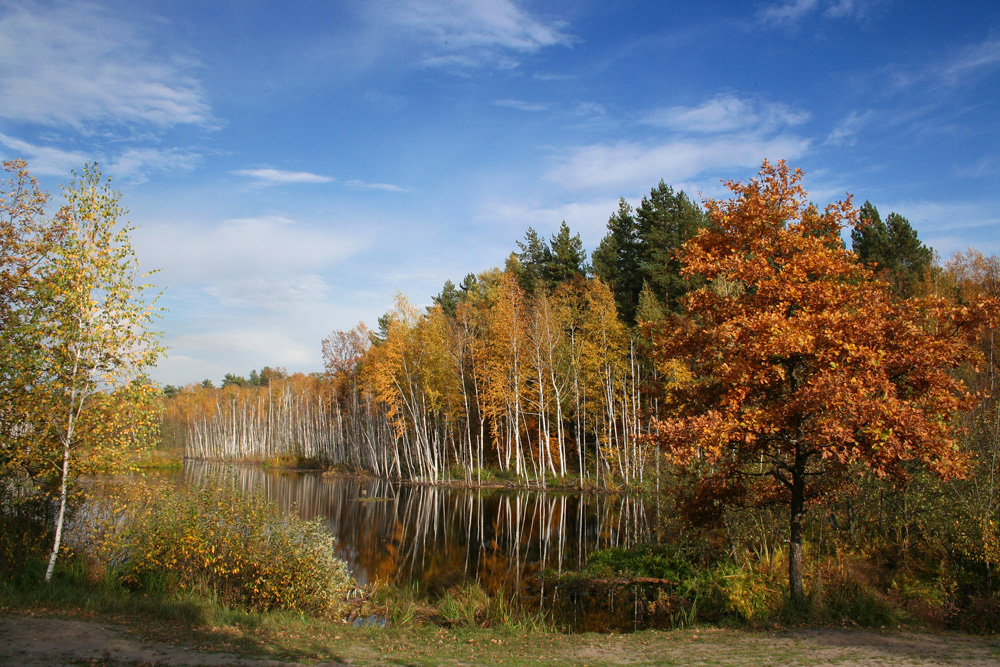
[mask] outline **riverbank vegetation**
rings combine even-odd
[[[717,526],[728,509],[785,507],[787,526],[769,528],[788,546],[789,595],[804,601],[803,566],[807,520],[832,523],[832,541],[848,548],[861,531],[872,529],[911,551],[918,522],[938,540],[954,536],[949,559],[956,568],[974,561],[991,573],[997,516],[994,485],[1000,424],[994,377],[998,262],[971,249],[939,267],[903,216],[893,213],[883,221],[871,202],[856,210],[849,198],[820,211],[808,203],[798,172],[765,162],[758,179],[730,185],[732,200],[707,200],[705,210],[661,182],[635,210],[624,201],[608,222],[608,233],[588,266],[581,242],[565,225],[547,243],[531,229],[504,266],[447,285],[423,312],[401,295],[373,332],[362,324],[323,341],[326,375],[278,377],[265,386],[192,387],[170,400],[168,419],[184,426],[188,455],[197,458],[237,458],[293,453],[391,478],[437,483],[458,479],[472,485],[498,480],[544,488],[568,486],[651,490],[668,495],[691,524]],[[902,497],[926,504],[919,510],[897,501]],[[936,502],[948,503],[950,516],[934,510]],[[850,231],[853,253],[843,242]]]

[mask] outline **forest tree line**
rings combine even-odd
[[[702,231],[717,223],[688,195],[660,182],[636,207],[622,199],[589,263],[580,238],[565,224],[548,240],[530,228],[502,267],[468,275],[457,285],[448,280],[429,308],[420,309],[401,294],[373,331],[362,323],[349,330],[335,331],[322,342],[325,372],[308,376],[264,369],[247,380],[228,374],[222,388],[192,385],[168,400],[164,424],[194,458],[266,458],[287,452],[391,477],[429,481],[452,479],[481,482],[484,475],[541,485],[569,478],[580,484],[637,485],[659,476],[665,460],[654,437],[671,388],[690,379],[689,361],[655,354],[654,335],[685,315],[685,295],[706,283],[703,275],[684,271],[679,250]],[[838,234],[839,250],[872,273],[894,300],[935,297],[957,306],[997,295],[998,259],[970,249],[941,264],[904,217],[894,212],[883,218],[872,203],[860,207],[850,233],[850,256]],[[955,370],[987,397],[968,418],[986,441],[997,442],[992,328],[983,328],[979,340],[990,363]]]

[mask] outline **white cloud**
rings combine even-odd
[[[202,331],[178,336],[169,341],[171,348],[182,352],[176,355],[172,354],[158,364],[156,376],[169,383],[183,384],[208,377],[218,382],[226,372],[246,373],[252,368],[259,368],[266,365],[287,367],[291,372],[301,368],[319,370],[321,366],[320,353],[321,337],[308,342],[298,337],[289,336],[280,325],[267,324],[251,327],[234,326],[231,331]],[[245,367],[247,358],[256,360],[256,365]]]
[[[794,109],[782,103],[742,99],[728,93],[722,93],[696,107],[677,106],[653,110],[641,118],[642,122],[679,131],[710,134],[750,129],[767,132],[804,123],[810,117],[807,112]]]
[[[369,183],[361,180],[353,179],[346,182],[345,185],[350,188],[355,189],[381,190],[391,192],[397,192],[401,193],[410,191],[408,189],[397,185],[385,183]]]
[[[963,202],[945,203],[929,201],[915,200],[897,202],[890,205],[879,204],[878,207],[884,218],[886,213],[893,211],[905,217],[915,226],[937,233],[951,230],[990,227],[1000,228],[1000,213],[995,202]]]
[[[155,54],[148,40],[136,28],[97,6],[83,3],[60,3],[51,8],[11,3],[0,19],[0,117],[12,120],[81,129],[88,123],[135,123],[164,127],[180,124],[210,125],[215,122],[198,80],[186,73],[186,65]]]
[[[885,0],[789,0],[789,1],[771,4],[762,8],[758,13],[758,19],[765,23],[783,26],[790,26],[814,19],[817,14],[820,18],[832,19],[850,18],[859,19],[864,19],[870,14],[873,6],[879,4]]]
[[[840,121],[828,135],[824,143],[826,145],[839,146],[854,145],[856,139],[856,135],[867,122],[870,116],[870,112],[860,113],[853,111]]]
[[[677,183],[690,180],[707,171],[759,166],[763,159],[795,159],[803,156],[811,144],[809,140],[794,136],[782,136],[767,138],[749,135],[719,136],[704,140],[678,140],[656,145],[622,142],[612,145],[600,144],[576,148],[548,173],[547,178],[570,190],[594,189],[619,192],[639,192],[662,179],[669,183]]]
[[[990,39],[981,43],[969,46],[936,70],[935,74],[944,84],[958,84],[970,77],[989,72],[1000,68],[1000,39]]]
[[[201,154],[174,148],[168,149],[146,148],[132,148],[126,150],[111,160],[108,166],[108,171],[115,176],[129,179],[135,182],[145,181],[149,172],[189,171],[195,168],[201,159]]]
[[[469,67],[485,64],[503,67],[516,66],[517,61],[511,54],[530,54],[546,47],[571,44],[571,39],[557,22],[544,22],[530,15],[510,0],[401,0],[385,13],[395,21],[432,43],[438,52],[427,57],[423,63],[432,66],[455,65]]]
[[[243,280],[249,283],[261,279],[280,280],[287,276],[320,272],[366,248],[371,242],[370,234],[356,228],[340,229],[325,226],[302,224],[278,215],[226,220],[208,228],[202,225],[144,224],[134,234],[137,250],[146,266],[162,268],[162,282],[166,285],[211,285]],[[226,291],[220,286],[219,295]]]
[[[48,176],[66,176],[73,170],[80,170],[87,162],[99,161],[108,175],[136,182],[144,182],[150,172],[186,171],[194,168],[201,158],[200,154],[179,149],[130,148],[114,155],[101,155],[65,150],[50,146],[41,146],[0,134],[0,144],[8,148],[9,157],[21,157],[27,161],[29,170],[34,174]]]
[[[771,5],[763,8],[759,13],[759,17],[766,22],[782,24],[797,22],[812,12],[819,5],[819,0],[793,0],[789,2]]]
[[[268,168],[252,169],[237,170],[232,173],[253,178],[256,185],[276,185],[300,183],[326,183],[334,181],[333,177],[326,176],[305,172],[286,171]]]
[[[8,148],[4,159],[17,158],[22,158],[27,161],[29,170],[34,174],[41,176],[67,176],[73,169],[80,170],[92,157],[80,152],[64,150],[52,147],[37,145],[5,135],[0,134],[0,143]]]
[[[547,104],[539,103],[533,103],[520,100],[508,99],[503,100],[498,100],[494,102],[494,106],[509,108],[517,110],[530,112],[545,111],[551,107]]]
[[[227,308],[250,308],[256,310],[264,310],[272,313],[296,310],[313,307],[324,302],[331,290],[322,277],[314,272],[281,276],[242,275],[214,282],[205,288],[206,292],[217,300],[220,305]]]

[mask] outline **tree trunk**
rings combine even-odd
[[[790,514],[789,565],[789,589],[792,602],[800,603],[805,600],[802,569],[802,544],[805,503],[805,476],[804,466],[797,464],[792,474],[792,480]]]
[[[68,498],[68,483],[70,452],[69,441],[64,444],[63,458],[61,472],[60,501],[58,513],[56,521],[53,548],[49,560],[44,578],[45,582],[49,582],[53,574],[55,565],[60,551],[62,535]],[[71,422],[70,433],[72,433],[72,420]]]

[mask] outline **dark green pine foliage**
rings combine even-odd
[[[635,322],[638,299],[644,282],[640,269],[639,243],[635,218],[631,207],[624,199],[620,199],[618,211],[609,218],[607,225],[608,233],[602,240],[593,254],[593,269],[595,274],[613,290],[618,311],[623,320],[631,324]]]
[[[238,386],[242,387],[247,385],[247,380],[243,377],[228,372],[223,378],[222,387],[224,388],[230,386]],[[251,373],[251,378],[254,378],[255,371]]]
[[[527,294],[533,294],[542,282],[545,269],[551,258],[551,251],[546,243],[533,228],[529,227],[525,235],[525,240],[516,242],[521,252],[516,253],[516,262],[510,257],[506,267],[516,272],[521,287]]]
[[[860,210],[861,225],[852,231],[852,249],[861,260],[892,285],[899,298],[907,298],[915,295],[933,267],[934,251],[918,240],[916,232],[906,218],[896,213],[890,213],[883,223],[875,206],[867,200]]]
[[[681,266],[675,255],[679,248],[709,223],[703,210],[682,191],[676,191],[661,181],[633,212],[625,200],[620,200],[619,209],[608,221],[608,233],[594,253],[594,270],[596,275],[613,287],[620,316],[630,324],[635,324],[639,298],[644,284],[648,284],[652,293],[671,313],[680,311],[680,300],[693,286],[696,279],[683,277],[680,273]]]
[[[441,293],[433,298],[433,302],[440,307],[443,313],[451,318],[455,317],[457,307],[463,294],[454,284],[451,280],[446,280],[443,286]]]
[[[568,282],[587,274],[586,254],[579,234],[572,235],[567,223],[563,221],[558,232],[550,239],[548,261],[544,268],[543,275],[550,289],[560,284]]]
[[[512,254],[505,267],[516,272],[521,286],[528,295],[533,294],[540,289],[552,290],[558,285],[587,274],[586,255],[579,234],[573,235],[567,223],[563,220],[559,230],[547,244],[532,227],[527,230],[524,241],[517,241],[520,252]]]
[[[680,300],[695,285],[695,279],[683,277],[680,272],[682,267],[680,262],[675,256],[680,247],[708,224],[708,219],[703,210],[682,191],[677,192],[661,181],[642,202],[636,211],[637,234],[640,240],[641,268],[653,292],[667,307],[667,311],[676,312],[680,310]]]

